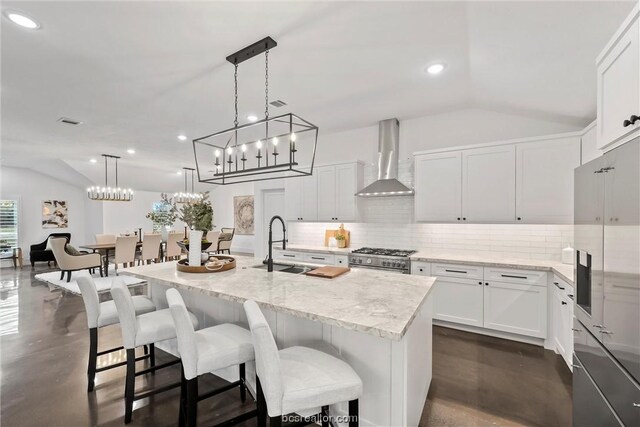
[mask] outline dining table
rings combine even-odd
[[[104,267],[103,269],[107,278],[109,274],[108,269],[109,258],[111,251],[115,252],[116,243],[108,243],[106,244],[89,244],[78,246],[82,249],[92,250],[94,254],[95,252],[99,253],[104,254],[104,262],[103,260]],[[136,246],[136,250],[142,246],[142,242],[137,242]],[[161,244],[160,252],[161,250],[161,255],[163,249]]]

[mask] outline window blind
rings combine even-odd
[[[4,252],[11,249],[19,246],[18,237],[18,204],[16,200],[0,200],[0,251]]]

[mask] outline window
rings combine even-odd
[[[15,200],[0,200],[0,252],[10,252],[13,248],[18,247],[18,202]]]

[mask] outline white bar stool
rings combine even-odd
[[[171,389],[180,386],[180,382],[162,386],[144,393],[135,394],[135,377],[141,375],[154,372],[160,369],[179,363],[180,359],[175,360],[156,366],[154,359],[154,343],[170,339],[176,338],[176,332],[170,309],[164,309],[139,315],[135,314],[135,306],[131,294],[121,278],[115,278],[112,283],[111,291],[119,316],[122,331],[123,345],[127,352],[127,367],[125,389],[125,423],[129,423],[132,418],[133,404],[135,400],[139,400]],[[151,364],[149,368],[136,372],[135,367],[135,347],[149,345],[152,353]],[[195,328],[198,323],[194,314],[188,313],[189,320]]]
[[[126,362],[122,362],[97,368],[97,357],[117,351],[122,350],[123,346],[98,352],[98,329],[107,326],[119,323],[118,313],[115,304],[113,300],[103,302],[99,302],[99,294],[92,278],[85,276],[78,276],[77,282],[81,292],[85,307],[90,337],[88,369],[87,368],[88,386],[88,392],[94,391],[95,378],[96,372],[101,372],[110,369],[126,365]],[[144,296],[134,296],[132,299],[134,308],[136,315],[142,314],[155,311],[156,307],[150,299]],[[151,357],[151,354],[137,358],[141,360]],[[145,355],[147,350],[145,346]]]
[[[242,402],[246,401],[245,363],[254,360],[254,350],[250,331],[234,324],[222,324],[195,331],[189,318],[189,314],[180,293],[175,288],[167,289],[166,296],[176,327],[179,351],[182,362],[182,381],[180,407],[179,425],[183,427],[185,420],[188,427],[196,427],[197,417],[197,402],[206,399],[236,387],[240,387],[240,397]],[[203,374],[237,365],[239,366],[239,380],[201,395],[198,394],[198,377]],[[255,409],[221,423],[226,426],[236,424],[258,415]]]
[[[323,416],[327,416],[328,405],[349,401],[349,427],[359,426],[358,401],[362,394],[362,381],[355,371],[343,360],[320,351],[306,347],[296,346],[278,350],[270,328],[257,304],[249,299],[243,304],[250,327],[255,350],[257,381],[258,427],[266,427],[266,417],[268,413],[271,427],[280,427],[282,423],[282,416],[288,414],[314,408],[321,407]],[[323,426],[328,424],[323,419]]]

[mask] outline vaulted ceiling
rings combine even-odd
[[[224,60],[225,56],[270,34],[279,44],[270,54],[270,98],[287,101],[288,106],[272,112],[293,111],[319,125],[323,133],[366,126],[388,117],[409,118],[472,107],[483,107],[543,118],[576,126],[585,125],[595,117],[595,58],[635,2],[216,2],[54,2],[3,2],[2,7],[26,12],[43,24],[41,30],[29,31],[2,19],[2,154],[4,165],[31,156],[63,159],[94,181],[101,182],[101,163],[90,165],[88,159],[106,153],[123,155],[123,168],[137,169],[149,182],[168,180],[168,174],[194,163],[190,143],[177,141],[178,133],[193,138],[231,127],[233,120],[233,67]],[[240,121],[245,122],[248,114],[264,115],[264,64],[261,56],[240,65]],[[436,78],[425,74],[424,67],[439,60],[448,64],[444,73]],[[57,121],[61,116],[83,121],[81,126],[68,126]],[[133,157],[125,152],[131,146],[137,151]]]

